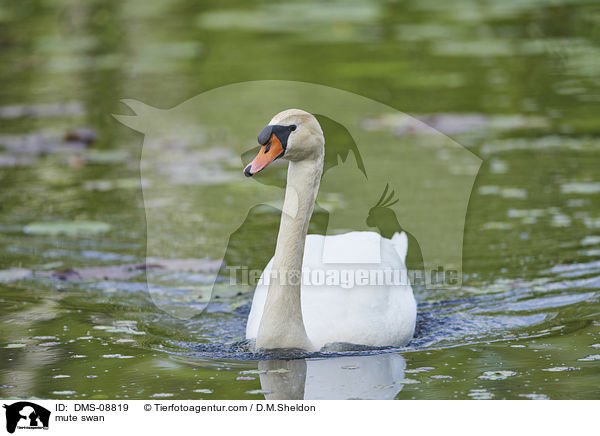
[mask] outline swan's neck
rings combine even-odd
[[[306,333],[302,315],[301,302],[301,275],[305,241],[319,186],[323,168],[323,152],[315,158],[289,163],[286,191],[280,226],[266,301],[256,340],[256,347],[268,349],[279,348],[295,348],[309,350],[314,349]]]

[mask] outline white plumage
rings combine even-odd
[[[407,237],[404,232],[395,234],[391,240],[382,237],[374,232],[351,232],[345,234],[329,236],[307,235],[302,267],[304,276],[316,271],[330,272],[331,276],[352,277],[356,280],[360,270],[365,271],[370,275],[375,275],[375,271],[392,271],[392,280],[400,281],[401,285],[385,285],[385,275],[383,284],[372,283],[345,288],[340,284],[329,285],[310,282],[301,286],[301,304],[303,319],[308,337],[314,346],[319,349],[328,344],[345,343],[374,346],[401,346],[410,340],[414,332],[416,317],[416,304],[410,284],[406,282],[405,259],[407,251]],[[268,291],[268,284],[264,277],[270,277],[273,258],[264,270],[255,292],[245,334],[248,339],[256,339]],[[374,241],[380,244],[380,263],[347,263],[349,259],[348,253],[355,253],[354,261],[361,261],[361,246],[372,245]],[[322,263],[324,240],[327,239],[328,260],[332,260],[336,252],[345,263]]]

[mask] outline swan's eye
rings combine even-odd
[[[295,125],[291,125],[288,127],[290,131],[292,131],[296,130],[297,126]]]

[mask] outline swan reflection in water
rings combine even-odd
[[[391,353],[365,356],[347,356],[334,358],[314,359],[282,360],[268,360],[260,361],[258,365],[262,390],[266,391],[265,396],[266,400],[363,399],[393,399],[402,390],[406,360],[400,355]]]

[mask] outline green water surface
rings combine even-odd
[[[129,1],[13,0],[0,4],[0,361],[0,396],[5,398],[176,399],[251,399],[276,398],[517,399],[599,399],[600,391],[600,3],[591,0],[324,1]],[[168,199],[144,205],[140,177],[141,135],[118,123],[110,114],[130,112],[119,100],[130,97],[160,108],[169,108],[212,88],[242,81],[265,79],[295,80],[331,86],[371,98],[419,118],[453,138],[483,160],[469,204],[463,246],[463,286],[458,290],[417,290],[419,317],[415,339],[401,350],[314,356],[290,361],[253,355],[241,346],[251,294],[233,292],[221,283],[212,309],[195,320],[181,320],[159,309],[148,291],[146,279],[159,285],[167,305],[189,306],[184,289],[208,287],[205,274],[213,267],[208,241],[221,222],[239,219],[237,209],[220,206],[244,187],[227,180],[227,171],[241,171],[237,149],[211,172],[218,179],[204,180],[194,172],[178,174],[219,207],[219,221],[197,215],[181,224],[171,215]],[[166,215],[161,233],[167,240],[181,236],[194,222],[195,263],[141,268],[146,259],[146,206]],[[230,255],[259,264],[271,255],[260,230],[277,224],[278,214],[268,209]],[[327,143],[345,142],[344,131],[331,127]],[[94,141],[88,145],[83,127],[93,130]]]

